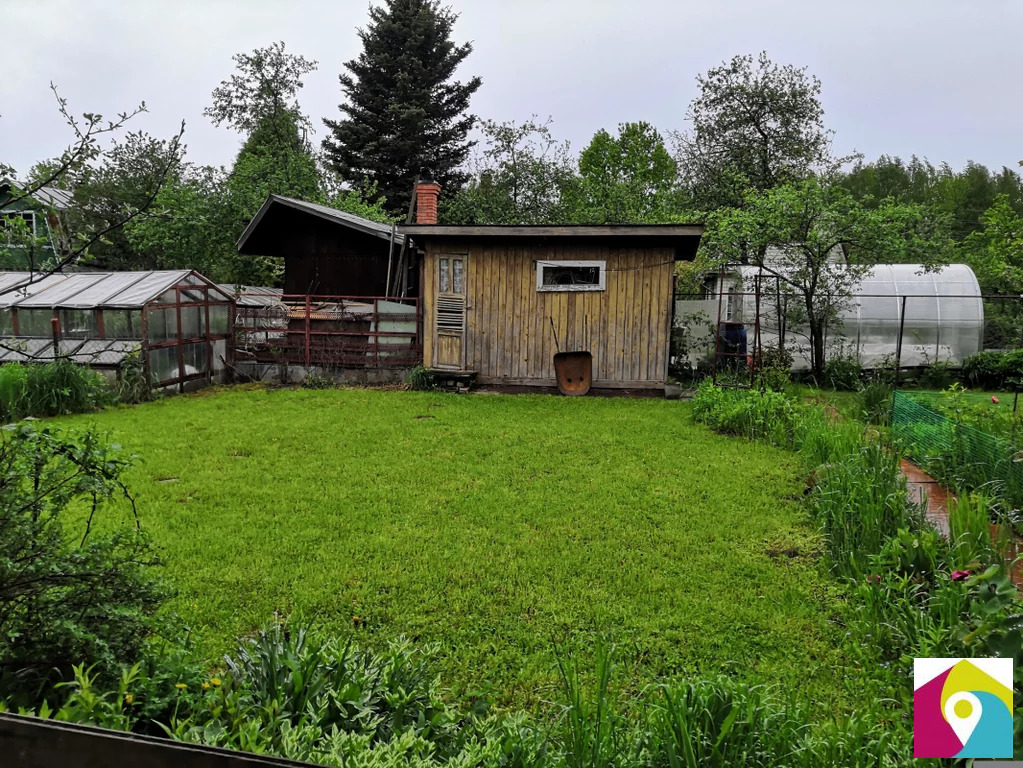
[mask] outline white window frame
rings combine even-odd
[[[23,210],[6,209],[0,211],[0,217],[5,217],[14,214],[24,217],[27,213],[31,218],[31,236],[33,240],[37,237],[37,221],[36,212],[31,210]],[[16,248],[27,247],[23,244],[16,244],[11,242],[9,231],[4,239],[7,247]]]
[[[551,292],[602,291],[606,290],[606,261],[602,260],[537,260],[536,265],[537,292]],[[574,267],[599,267],[599,283],[595,285],[544,285],[544,269],[550,268]]]

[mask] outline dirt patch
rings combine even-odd
[[[767,549],[766,553],[771,559],[776,560],[784,558],[787,559],[797,559],[803,555],[797,548],[789,546],[790,547],[772,547]]]

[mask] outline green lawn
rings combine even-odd
[[[636,686],[658,674],[725,673],[777,683],[827,704],[855,699],[855,674],[842,669],[838,590],[811,556],[817,544],[798,502],[803,487],[791,453],[714,434],[692,422],[687,404],[660,400],[445,394],[362,390],[274,390],[235,388],[58,420],[79,429],[95,424],[141,458],[128,475],[145,527],[161,548],[178,595],[172,604],[212,660],[231,647],[233,639],[281,615],[298,612],[311,621],[373,644],[401,635],[440,646],[442,679],[459,693],[484,692],[502,704],[534,704],[546,698],[556,643],[585,656],[598,634],[614,637]]]

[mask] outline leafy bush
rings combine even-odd
[[[855,355],[839,354],[827,360],[824,373],[826,386],[841,391],[856,391],[859,387],[862,368],[859,358]]]
[[[430,668],[435,650],[419,651],[402,641],[377,652],[358,648],[354,643],[275,626],[238,648],[223,673],[198,673],[194,666],[155,678],[142,663],[125,668],[117,681],[105,690],[88,670],[78,666],[66,700],[57,711],[44,707],[41,716],[132,731],[159,730],[176,739],[337,766],[472,766],[500,768],[679,768],[686,766],[854,766],[908,764],[908,732],[895,739],[869,715],[815,724],[819,716],[770,689],[721,677],[690,681],[664,681],[626,697],[616,690],[619,669],[613,647],[600,640],[594,670],[581,669],[575,658],[558,655],[559,687],[554,698],[561,715],[551,724],[537,722],[526,713],[488,714],[482,706],[453,703]],[[144,713],[154,709],[162,714],[152,723]]]
[[[303,388],[316,390],[331,389],[337,387],[337,382],[333,379],[327,376],[311,373],[302,380],[301,385]]]
[[[1016,382],[1023,381],[1023,350],[1014,350],[1007,352],[984,351],[966,358],[962,365],[963,378],[968,385],[991,390],[1014,388]]]
[[[781,446],[791,446],[794,438],[794,430],[800,413],[805,406],[781,392],[732,389],[725,389],[704,381],[699,388],[693,402],[693,415],[697,420],[722,433],[737,435],[752,439],[764,439]]]
[[[428,369],[421,365],[417,365],[409,371],[405,379],[405,383],[406,389],[416,391],[428,391],[435,388],[435,381],[433,375]]]
[[[794,356],[787,350],[780,347],[772,347],[763,351],[761,358],[761,378],[764,386],[776,391],[783,391],[790,382],[790,374]]]
[[[157,562],[145,536],[133,524],[102,535],[91,530],[96,517],[114,497],[130,498],[120,476],[130,462],[116,445],[110,445],[93,432],[71,435],[23,424],[0,433],[0,678],[0,696],[31,697],[69,675],[75,661],[86,660],[105,676],[123,662],[131,662],[155,626],[153,616],[166,594],[150,567]]]
[[[835,569],[844,575],[854,577],[864,574],[870,557],[881,552],[887,540],[904,528],[920,528],[907,501],[905,481],[899,471],[899,455],[875,441],[862,443],[857,451],[821,468],[821,481],[817,484],[811,501],[813,512],[821,525],[830,559]]]
[[[116,394],[118,402],[129,404],[134,404],[151,401],[155,396],[155,392],[146,373],[140,352],[136,349],[130,352],[122,361],[120,374],[116,387]]]
[[[930,364],[922,369],[919,374],[918,381],[919,385],[924,388],[941,390],[947,388],[958,380],[960,373],[960,369],[951,363],[938,361]]]

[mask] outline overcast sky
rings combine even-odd
[[[461,17],[455,28],[456,41],[472,40],[475,49],[459,73],[484,79],[471,105],[476,115],[501,121],[551,115],[555,134],[580,150],[600,127],[612,129],[621,121],[648,120],[664,132],[684,127],[684,112],[696,92],[695,75],[736,54],[766,50],[774,61],[805,66],[822,80],[827,125],[835,131],[837,152],[859,150],[872,160],[882,153],[919,156],[960,167],[969,159],[996,168],[1023,160],[1023,0],[455,0],[451,2]],[[0,0],[6,66],[0,82],[0,159],[23,172],[36,161],[56,155],[69,142],[69,130],[57,115],[48,85],[54,81],[75,112],[94,111],[112,115],[145,99],[150,112],[132,121],[132,128],[168,137],[183,118],[191,161],[230,165],[242,139],[226,128],[214,128],[202,114],[213,88],[233,70],[232,55],[284,39],[289,50],[319,60],[319,70],[308,76],[299,101],[317,125],[316,142],[323,138],[322,117],[337,117],[339,70],[360,48],[355,29],[366,22],[368,0]]]

